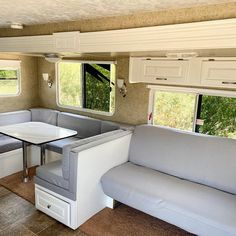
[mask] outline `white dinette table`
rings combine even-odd
[[[41,152],[41,165],[45,164],[45,147],[48,142],[56,141],[62,139],[74,136],[77,134],[77,131],[67,129],[41,122],[24,122],[26,123],[21,123],[10,125],[0,127],[0,133],[11,137],[19,140],[23,142],[23,182],[28,182],[29,179],[27,161],[27,145],[30,144],[40,146]]]

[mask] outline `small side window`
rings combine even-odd
[[[0,96],[11,96],[18,95],[20,92],[20,61],[4,60],[0,60]]]

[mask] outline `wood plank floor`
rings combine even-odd
[[[35,209],[34,204],[34,185],[33,180],[29,183],[21,183],[21,173],[16,173],[16,174],[0,179],[0,183],[6,187],[0,186],[0,236],[30,236],[34,235],[45,236],[65,236],[63,235],[90,236],[187,236],[191,234],[163,221],[141,212],[124,205],[121,205],[114,210],[106,208],[94,216],[80,227],[80,228],[74,231],[63,225],[57,222],[53,219]],[[30,169],[32,178],[36,169]]]

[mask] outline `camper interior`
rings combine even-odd
[[[25,235],[134,236],[200,235],[207,236],[236,236],[236,19],[236,0],[230,0],[148,0],[115,1],[89,0],[38,0],[2,1],[0,13],[0,235]]]

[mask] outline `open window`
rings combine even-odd
[[[67,107],[73,109],[86,109],[93,112],[97,112],[105,114],[111,114],[114,112],[115,100],[115,62],[91,62],[69,61],[63,61],[58,63],[57,64],[57,80],[58,84],[57,89],[57,101],[59,106]]]
[[[183,130],[196,132],[211,135],[233,138],[236,138],[236,97],[230,97],[230,93],[226,92],[223,94],[218,95],[217,91],[211,92],[213,91],[192,91],[188,89],[180,91],[176,88],[177,92],[173,90],[169,92],[167,87],[165,91],[156,89],[152,91],[151,102],[149,119],[149,123],[156,125],[166,126]]]
[[[0,96],[14,96],[19,94],[20,92],[20,61],[14,60],[0,60]]]

